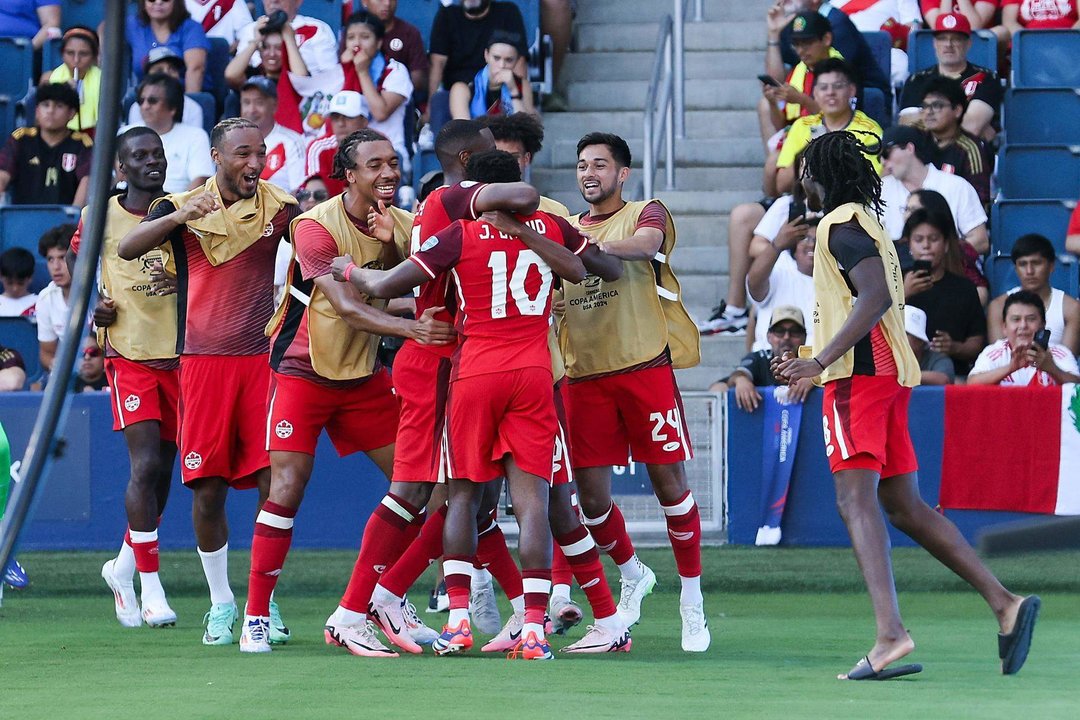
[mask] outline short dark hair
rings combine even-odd
[[[926,81],[920,102],[923,102],[928,95],[934,94],[942,96],[953,106],[960,106],[966,111],[968,104],[968,98],[960,81],[954,78],[940,75],[933,75]]]
[[[861,81],[859,74],[855,67],[843,59],[834,57],[830,57],[817,64],[813,69],[813,87],[816,87],[821,76],[828,73],[839,73],[845,76],[851,84],[858,86]]]
[[[490,129],[496,141],[520,142],[526,152],[534,156],[541,150],[544,137],[544,128],[538,117],[530,113],[519,112],[509,115],[500,115],[496,116],[488,115],[482,116],[479,120]]]
[[[614,160],[622,167],[630,167],[632,160],[630,149],[625,140],[619,136],[611,133],[591,132],[582,137],[577,144],[577,155],[579,156],[586,147],[594,145],[604,145],[608,147]]]
[[[1046,320],[1046,313],[1045,306],[1042,299],[1038,294],[1031,291],[1021,289],[1007,296],[1002,311],[1002,321],[1004,322],[1010,307],[1016,304],[1022,304],[1032,306],[1037,309],[1044,324]]]
[[[210,141],[211,147],[221,151],[223,142],[228,132],[236,129],[247,128],[252,128],[258,131],[258,126],[250,120],[240,117],[233,117],[220,120],[213,128],[210,137]]]
[[[388,138],[380,132],[370,128],[364,128],[348,135],[341,143],[334,156],[330,178],[338,180],[345,180],[346,169],[356,169],[356,163],[354,153],[358,145],[369,142],[385,141],[389,142]]]
[[[1053,245],[1049,239],[1039,233],[1030,233],[1022,236],[1016,240],[1011,250],[1011,259],[1014,264],[1022,257],[1033,255],[1040,255],[1050,262],[1056,262],[1056,253]]]
[[[160,141],[160,136],[152,129],[146,126],[135,126],[126,130],[117,137],[117,158],[122,160],[127,154],[129,144],[140,137],[151,135],[157,137]]]
[[[435,152],[445,171],[447,163],[456,161],[459,154],[474,147],[484,126],[478,121],[469,119],[453,119],[444,124],[437,134],[435,142]]]
[[[46,258],[49,250],[57,248],[67,251],[70,245],[70,241],[77,229],[77,225],[70,223],[64,223],[56,226],[45,231],[40,237],[38,243],[39,256]]]
[[[492,31],[485,45],[485,49],[489,48],[494,44],[506,44],[512,46],[520,54],[520,47],[523,43],[522,36],[518,33],[500,28],[492,30]]]
[[[517,182],[521,180],[520,166],[515,158],[508,152],[497,149],[478,153],[473,153],[470,157],[466,167],[466,180],[493,183],[504,183]]]
[[[52,101],[63,104],[73,110],[79,110],[80,106],[79,96],[76,90],[66,83],[42,83],[36,90],[35,104],[40,104],[46,101]]]
[[[184,88],[178,79],[163,73],[154,73],[145,77],[136,88],[136,103],[146,89],[151,86],[161,87],[164,93],[165,101],[173,111],[174,122],[179,123],[183,115],[184,97]]]
[[[380,40],[384,37],[386,30],[384,23],[379,18],[365,10],[360,10],[351,14],[347,19],[343,27],[346,32],[349,26],[356,24],[363,24],[369,26],[376,37]],[[341,33],[344,37],[345,32]]]
[[[18,279],[27,279],[33,276],[35,268],[35,258],[29,250],[21,247],[12,247],[0,254],[0,276]]]

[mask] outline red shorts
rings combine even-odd
[[[437,482],[440,476],[440,454],[451,366],[450,359],[426,351],[413,342],[406,342],[396,356],[393,371],[393,383],[399,407],[393,476],[394,481],[417,482]]]
[[[869,469],[885,478],[917,471],[917,461],[908,430],[908,411],[911,389],[898,384],[896,376],[874,376],[857,375],[829,382],[824,385],[823,407],[823,429],[826,451],[832,472],[850,469]]]
[[[570,429],[575,468],[627,465],[631,457],[635,461],[651,464],[671,464],[692,459],[692,448],[683,413],[682,402],[671,365],[667,365],[571,383],[569,387],[569,409],[573,422]]]
[[[552,379],[550,368],[525,368],[502,373],[495,373],[455,380],[450,387],[448,421],[444,441],[448,477],[487,482],[504,474],[503,458],[508,454],[512,455],[517,465],[526,472],[551,481],[558,424],[553,400]]]
[[[112,407],[114,421],[113,430],[122,430],[131,425],[146,421],[160,422],[160,437],[171,442],[177,442],[178,423],[179,371],[158,369],[141,362],[133,361],[123,357],[105,357],[105,371],[113,398]]]
[[[574,480],[570,443],[569,439],[570,435],[568,417],[566,410],[568,403],[567,381],[564,377],[554,384],[554,399],[558,428],[558,433],[556,437],[555,452],[553,460],[553,472],[552,485],[558,485],[568,484]]]
[[[186,483],[205,477],[223,477],[233,488],[244,489],[256,486],[255,473],[269,466],[269,457],[265,447],[266,400],[270,377],[268,354],[240,356],[185,355],[181,357],[180,376],[180,451],[182,480]]]
[[[398,406],[388,372],[381,369],[364,383],[349,389],[333,389],[302,378],[272,372],[271,377],[265,434],[266,450],[296,452],[314,455],[319,436],[324,427],[339,456],[343,457],[356,452],[365,452],[390,445],[394,442],[398,424]]]

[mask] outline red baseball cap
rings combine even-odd
[[[969,21],[963,14],[957,13],[945,13],[939,15],[936,19],[934,27],[934,32],[953,32],[969,36],[973,33]]]

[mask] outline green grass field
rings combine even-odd
[[[202,647],[200,622],[209,605],[195,553],[164,553],[161,573],[180,624],[168,630],[122,629],[113,618],[111,597],[98,574],[105,553],[26,553],[20,557],[34,581],[28,591],[6,591],[0,619],[0,718],[138,718],[142,720],[194,718],[556,718],[858,718],[1023,718],[1080,718],[1080,553],[1033,555],[992,561],[992,567],[1015,591],[1041,593],[1044,603],[1029,662],[1018,676],[1001,677],[996,652],[996,626],[982,600],[919,550],[897,550],[895,561],[902,611],[918,647],[911,659],[926,665],[921,676],[885,683],[839,682],[833,677],[853,664],[872,645],[873,621],[853,558],[847,550],[713,548],[705,551],[705,592],[714,644],[705,655],[687,655],[679,650],[678,584],[669,550],[645,550],[642,558],[655,568],[662,584],[646,602],[631,655],[560,657],[553,663],[515,663],[476,652],[460,657],[409,656],[396,660],[365,660],[324,645],[320,626],[335,605],[355,556],[345,552],[293,552],[279,586],[278,598],[295,639],[267,656],[241,656],[237,648]],[[243,600],[248,556],[237,552],[232,557],[233,585]],[[559,647],[581,636],[579,628],[554,642]],[[417,601],[425,599],[426,577],[414,590]],[[444,616],[421,615],[434,623]]]

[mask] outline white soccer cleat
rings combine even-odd
[[[271,653],[270,636],[270,622],[268,617],[261,617],[245,615],[239,644],[239,648],[242,653]]]
[[[377,637],[373,623],[366,622],[359,626],[333,625],[327,624],[324,629],[324,635],[326,643],[344,648],[354,655],[362,657],[381,658],[397,658],[398,654],[384,645]]]
[[[215,603],[204,617],[204,624],[206,628],[202,641],[203,645],[230,645],[233,641],[233,628],[237,619],[237,608],[235,602],[229,603]]]
[[[493,634],[498,633],[503,624],[496,600],[493,586],[489,574],[484,573],[489,578],[485,581],[479,581],[473,580],[471,591],[469,608],[473,629],[485,634]]]
[[[643,576],[636,580],[621,579],[621,589],[619,602],[617,608],[619,614],[628,628],[639,622],[641,613],[641,604],[644,598],[652,592],[657,582],[655,574],[649,567],[638,561]]]
[[[408,632],[413,641],[420,645],[430,645],[435,639],[439,637],[439,632],[427,626],[418,615],[415,607],[407,597],[402,600],[402,611],[405,621],[405,625]]]
[[[704,652],[709,648],[711,641],[711,636],[702,603],[692,605],[680,605],[680,611],[682,622],[682,639],[681,644],[684,652]]]
[[[115,616],[123,627],[140,627],[142,623],[142,617],[133,586],[130,582],[125,585],[114,576],[114,569],[115,559],[110,559],[102,565],[101,576],[107,584],[114,596]]]
[[[160,628],[174,626],[177,621],[177,616],[175,612],[163,597],[160,602],[156,601],[147,602],[144,600],[142,608],[142,618],[146,625],[152,628]]]
[[[506,623],[497,636],[490,641],[481,648],[481,652],[508,652],[513,650],[522,642],[522,632],[524,624],[524,613],[515,613]]]
[[[567,597],[552,596],[550,601],[548,614],[551,619],[551,632],[558,635],[563,635],[582,621],[583,614],[579,605]]]
[[[589,625],[586,633],[582,639],[563,648],[561,652],[576,654],[596,654],[614,652],[630,652],[632,644],[629,630],[624,628],[621,632],[615,632],[598,625]]]
[[[391,643],[404,651],[415,654],[423,653],[421,646],[414,641],[408,629],[408,623],[404,615],[404,601],[378,602],[373,598],[368,607],[368,618],[380,628]]]

